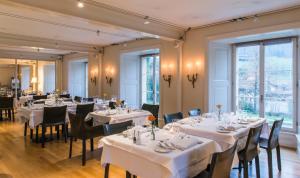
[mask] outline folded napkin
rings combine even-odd
[[[192,147],[200,143],[201,143],[198,139],[192,136],[188,135],[179,135],[181,134],[177,135],[170,140],[170,143],[177,149],[182,150],[182,151]]]
[[[244,126],[234,124],[234,125],[225,126],[221,125],[218,125],[217,128],[219,130],[234,131],[235,131],[243,127]]]

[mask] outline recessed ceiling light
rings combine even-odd
[[[82,1],[78,0],[77,5],[79,8],[83,8],[84,7],[84,3]]]

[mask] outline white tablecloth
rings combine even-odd
[[[105,123],[109,123],[111,124],[123,122],[130,120],[132,120],[133,121],[135,125],[143,125],[147,121],[147,117],[150,115],[152,115],[151,113],[147,111],[141,110],[132,111],[129,113],[125,110],[119,110],[121,111],[114,110],[110,110],[108,114],[108,111],[96,111],[89,114],[89,117],[93,117],[93,124],[96,125],[102,125]]]
[[[229,133],[221,133],[217,132],[217,125],[218,127],[217,121],[213,118],[203,118],[203,121],[200,122],[192,125],[188,123],[191,123],[188,121],[194,119],[192,118],[186,118],[179,122],[184,123],[186,122],[187,124],[177,124],[177,123],[174,125],[179,131],[187,134],[206,138],[214,140],[225,150],[229,147],[234,144],[236,140],[240,140],[241,138],[241,141],[238,146],[238,148],[243,148],[249,131],[251,127],[256,127],[265,123],[266,123],[266,119],[262,118],[254,122],[250,122],[249,124],[241,125],[243,127]],[[166,130],[172,126],[172,123],[165,126]]]
[[[202,142],[202,144],[198,144],[183,151],[175,150],[169,153],[158,153],[154,151],[154,145],[159,141],[153,141],[146,135],[151,133],[147,132],[147,133],[142,134],[142,144],[140,145],[133,144],[132,140],[119,135],[114,135],[106,137],[100,140],[100,144],[103,148],[101,163],[103,167],[108,163],[121,167],[133,174],[145,178],[179,178],[192,177],[206,169],[208,163],[210,163],[212,154],[221,150],[215,141],[198,137],[195,138]],[[167,137],[172,137],[173,135],[167,131],[161,130],[155,133],[157,140],[163,139]]]
[[[32,129],[39,125],[43,122],[43,112],[44,114],[43,107],[46,105],[36,104],[35,106],[31,108],[27,107],[21,107],[17,109],[16,119],[27,122],[28,120],[29,124],[29,127]],[[67,110],[70,111],[74,111],[74,105],[68,105],[68,106]],[[67,111],[66,115],[66,121],[68,124],[69,120],[69,116]],[[75,107],[76,109],[76,104]]]

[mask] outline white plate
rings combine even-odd
[[[237,123],[241,124],[249,124],[249,122],[245,121],[241,121]]]
[[[172,151],[173,150],[163,148],[158,146],[154,149],[155,152],[162,153],[168,153]]]
[[[230,133],[232,131],[227,130],[223,130],[217,129],[217,132],[222,133]]]

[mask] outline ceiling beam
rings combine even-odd
[[[36,52],[19,51],[9,50],[4,50],[0,49],[0,58],[20,59],[27,59],[44,60],[52,60],[59,59],[62,57],[59,55],[55,54],[51,54]]]
[[[13,46],[18,46],[35,47],[51,49],[63,50],[75,52],[97,52],[99,51],[98,47],[80,43],[62,41],[49,39],[43,38],[34,37],[19,35],[4,33],[0,33],[0,44],[8,45]]]
[[[142,32],[160,36],[161,38],[173,40],[178,40],[183,34],[185,29],[166,22],[158,21],[160,20],[150,18],[148,19],[151,23],[146,25],[144,24],[145,20],[143,15],[130,12],[120,9],[116,8],[91,0],[84,0],[85,7],[80,9],[77,6],[77,0],[51,0],[46,1],[40,0],[11,0],[11,1],[25,5],[39,8],[60,13],[78,17],[90,20],[113,25],[130,29]]]

